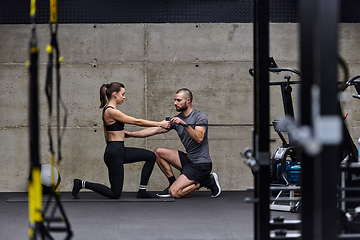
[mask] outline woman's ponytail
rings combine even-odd
[[[100,108],[102,108],[107,104],[106,89],[107,91],[106,86],[108,84],[103,84],[100,88],[100,99],[101,105],[100,103]]]
[[[114,92],[119,92],[121,88],[125,88],[125,86],[121,83],[117,82],[113,82],[109,84],[103,84],[100,88],[100,99],[101,105],[100,103],[100,108],[102,108],[106,105],[108,101],[111,97],[111,94]]]

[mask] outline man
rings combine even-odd
[[[146,137],[161,133],[165,133],[172,129],[175,129],[186,150],[186,153],[174,149],[164,148],[158,148],[154,150],[156,157],[156,161],[161,170],[168,179],[169,185],[162,193],[156,194],[160,197],[170,197],[179,198],[191,193],[197,189],[204,186],[211,190],[211,197],[216,197],[220,195],[221,189],[216,172],[211,173],[212,165],[211,159],[209,153],[209,149],[207,129],[207,119],[206,115],[199,111],[192,108],[192,102],[193,96],[189,89],[184,88],[177,91],[174,98],[175,100],[174,104],[177,111],[181,113],[170,119],[170,128],[166,129],[159,127],[146,128],[142,130],[133,132],[126,132],[126,137]],[[181,174],[176,180],[171,167],[172,166],[181,171]]]

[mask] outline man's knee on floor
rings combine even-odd
[[[177,189],[170,187],[169,192],[170,195],[175,198],[180,198],[182,197],[180,193],[180,189]]]

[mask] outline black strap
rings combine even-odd
[[[111,106],[108,106],[104,108],[103,113],[102,119],[105,125],[106,125],[104,118],[104,113],[106,109],[110,108],[115,109],[115,108]]]
[[[48,53],[49,53],[47,69],[47,74],[46,79],[45,90],[48,102],[49,108],[48,137],[49,135],[49,149],[51,153],[54,153],[51,130],[52,103],[53,97],[53,68],[54,52],[55,54],[55,66],[56,88],[56,98],[57,120],[58,154],[58,159],[59,163],[62,159],[61,148],[61,140],[67,125],[67,109],[64,103],[61,98],[61,91],[60,64],[61,60],[60,57],[60,53],[58,45],[57,38],[58,25],[56,22],[55,27],[51,21],[50,24],[50,35],[51,39],[50,43],[47,48]],[[62,131],[60,125],[60,104],[64,111],[64,118],[63,122]]]

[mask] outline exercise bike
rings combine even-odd
[[[351,236],[360,238],[360,174],[360,166],[358,150],[355,145],[346,127],[344,127],[344,141],[342,145],[342,159],[340,163],[341,179],[338,187],[339,193],[339,233],[342,235],[357,234]],[[342,91],[346,90],[350,86],[354,86],[357,92],[358,93],[351,96],[354,98],[360,99],[360,79],[360,75],[356,75],[346,82],[340,89]]]
[[[275,131],[281,140],[282,144],[274,152],[270,161],[270,210],[278,211],[297,212],[299,211],[301,205],[300,190],[301,190],[300,183],[300,179],[301,165],[297,158],[297,153],[299,147],[289,136],[287,141],[283,133],[278,126],[278,120],[274,120],[272,123]],[[285,81],[275,82],[270,82],[268,86],[280,86],[283,104],[284,114],[288,117],[294,118],[294,111],[292,99],[292,89],[291,85],[296,84],[300,84],[300,81],[291,81],[291,76],[284,76]],[[290,68],[279,68],[275,62],[274,57],[269,57],[269,71],[274,73],[287,72],[292,72],[300,77],[301,75],[298,70]],[[253,69],[251,68],[248,73],[253,77]]]

